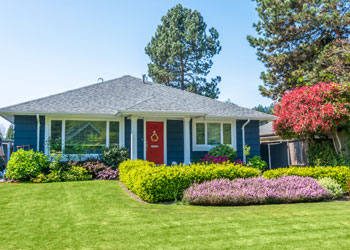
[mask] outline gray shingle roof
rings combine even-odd
[[[124,76],[119,78],[99,83],[34,100],[3,108],[0,109],[0,114],[11,113],[39,113],[46,114],[50,113],[61,114],[86,114],[115,115],[118,113],[139,112],[200,113],[205,114],[209,117],[222,117],[247,118],[263,120],[274,120],[274,116],[259,112],[246,108],[205,97],[177,89],[150,82],[143,83],[141,79],[130,76]]]
[[[259,135],[262,136],[268,136],[275,135],[274,130],[273,132],[272,122],[269,122],[269,123],[259,126]]]

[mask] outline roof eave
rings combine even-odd
[[[274,116],[270,117],[264,117],[248,116],[220,116],[208,115],[207,118],[217,118],[222,119],[227,118],[231,118],[239,120],[245,120],[249,119],[252,120],[267,121],[271,121],[276,120],[279,118]]]
[[[121,111],[117,112],[116,116],[142,116],[140,117],[146,116],[150,116],[167,117],[171,116],[190,117],[202,117],[207,115],[207,113],[199,112],[191,112],[171,111],[152,111],[146,110],[138,111],[140,110],[134,111],[130,111],[124,110],[126,111]]]

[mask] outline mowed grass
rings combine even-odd
[[[149,204],[139,202],[131,198],[116,181],[91,181],[87,182],[52,183],[48,184],[0,184],[0,249],[350,249],[350,202],[345,201],[238,207],[199,207],[193,206]]]

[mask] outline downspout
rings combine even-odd
[[[243,155],[243,163],[246,164],[246,160],[245,149],[246,142],[245,144],[245,126],[249,124],[250,120],[249,118],[246,123],[245,121],[245,123],[242,126],[242,139]]]
[[[37,152],[41,151],[40,150],[40,118],[38,113],[36,114],[37,122]]]

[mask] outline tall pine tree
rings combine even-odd
[[[151,61],[148,65],[148,74],[155,82],[213,98],[218,98],[219,90],[217,86],[221,79],[220,75],[208,81],[206,77],[208,75],[213,64],[212,57],[220,52],[221,48],[220,43],[218,39],[219,35],[216,29],[212,28],[209,29],[209,34],[207,34],[207,26],[201,15],[198,11],[185,8],[180,4],[169,10],[167,14],[161,18],[162,23],[158,27],[155,34],[152,38],[150,43],[146,46],[145,51]]]
[[[258,33],[257,37],[248,36],[248,40],[253,47],[257,49],[257,53],[258,59],[264,63],[266,71],[261,73],[261,78],[264,82],[264,86],[259,87],[261,94],[274,99],[278,99],[285,91],[298,86],[314,84],[320,81],[331,81],[342,83],[350,80],[350,46],[349,42],[350,30],[350,0],[255,0],[257,4],[256,9],[259,15],[260,19],[257,23],[253,25]]]

